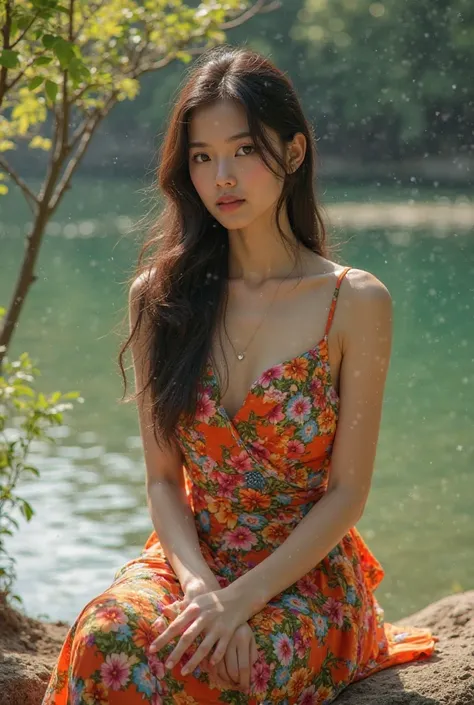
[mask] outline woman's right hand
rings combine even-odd
[[[207,665],[207,669],[219,687],[224,688],[238,689],[249,694],[250,686],[250,679],[253,665],[257,661],[259,656],[255,636],[250,626],[247,622],[236,629],[228,645],[225,656],[216,666]]]
[[[229,644],[224,658],[215,667],[209,664],[210,654],[205,660],[205,669],[220,688],[245,690],[250,684],[250,676],[253,665],[258,658],[257,646],[253,632],[247,622],[237,627]],[[174,608],[178,605],[182,609],[191,602],[194,597],[221,588],[216,578],[211,581],[207,580],[196,579],[188,583],[184,591],[184,599],[171,604],[166,608],[165,613],[169,616],[174,612]]]

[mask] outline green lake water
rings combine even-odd
[[[23,483],[20,494],[30,501],[37,513],[7,545],[17,559],[17,589],[29,614],[71,621],[90,598],[109,585],[118,566],[138,553],[152,528],[146,505],[144,485],[145,474],[135,408],[119,403],[122,390],[116,360],[126,309],[126,281],[135,264],[139,235],[129,235],[130,224],[148,208],[137,181],[94,181],[79,178],[48,229],[38,267],[38,280],[30,292],[11,352],[29,351],[43,370],[39,385],[46,391],[80,390],[84,400],[56,431],[57,446],[35,445],[33,461],[41,470],[41,479]],[[369,501],[358,528],[387,572],[376,594],[389,620],[396,620],[451,592],[474,588],[474,519],[473,515],[474,405],[474,232],[402,229],[338,232],[340,261],[374,272],[390,289],[394,303],[394,342],[375,471]],[[0,305],[6,305],[22,253],[28,214],[20,198],[13,194],[0,202]],[[369,200],[394,200],[385,192],[359,189],[358,196]],[[343,189],[329,189],[325,201],[353,200]]]

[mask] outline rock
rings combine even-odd
[[[429,658],[386,669],[348,687],[334,702],[338,705],[474,705],[474,590],[463,593],[449,596],[398,622],[417,627],[428,627],[440,640],[436,645],[435,654]]]
[[[7,606],[0,595],[0,705],[39,705],[45,691],[52,669],[68,630],[68,625],[62,622],[48,623],[29,618]]]
[[[336,700],[336,705],[474,705],[474,590],[449,596],[398,622],[420,627],[428,627],[440,638],[435,655],[429,658],[386,669],[348,687]],[[52,669],[68,629],[68,625],[61,622],[53,624],[29,618],[0,603],[0,705],[40,705]]]

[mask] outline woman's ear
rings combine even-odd
[[[287,169],[289,173],[295,173],[303,161],[306,153],[306,137],[301,133],[296,133],[291,142],[287,146]]]

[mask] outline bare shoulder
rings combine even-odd
[[[343,307],[350,310],[351,314],[369,315],[372,310],[390,311],[392,307],[392,297],[386,285],[371,273],[357,268],[351,268],[346,275],[341,285],[341,298],[343,303]]]
[[[346,345],[350,342],[356,340],[360,341],[365,340],[376,334],[379,339],[390,338],[392,327],[392,298],[390,292],[383,282],[371,273],[361,269],[353,268],[348,271],[341,285],[339,305],[342,309],[341,326]]]
[[[150,280],[153,276],[153,270],[146,270],[137,276],[133,281],[130,286],[129,293],[129,298],[130,302],[137,301],[144,293],[149,285]]]
[[[391,302],[391,296],[389,290],[382,281],[369,272],[361,269],[351,268],[346,275],[341,286],[341,291],[343,285],[346,296],[354,303],[362,302],[369,302],[374,300],[387,301]]]

